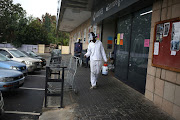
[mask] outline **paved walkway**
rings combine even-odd
[[[96,89],[91,90],[89,81],[90,81],[90,72],[89,68],[85,68],[81,67],[82,68],[78,68],[78,71],[76,77],[76,81],[77,87],[79,92],[77,98],[78,107],[75,108],[75,116],[74,120],[169,120],[173,119],[153,105],[153,103],[146,99],[144,96],[133,89],[129,87],[115,78],[114,78],[112,74],[110,74],[107,76],[100,76],[99,79],[98,83],[99,87]]]
[[[131,88],[126,85],[117,79],[113,77],[112,73],[111,72],[108,76],[104,76],[100,75],[98,83],[99,87],[96,89],[91,90],[90,87],[90,70],[89,68],[79,67],[75,78],[76,82],[76,85],[78,89],[78,93],[77,95],[72,92],[65,92],[64,99],[64,104],[65,108],[61,109],[51,109],[50,107],[47,112],[46,109],[45,109],[41,117],[40,116],[40,120],[73,120],[172,120],[174,119],[170,117],[165,113],[156,107],[153,103],[146,99],[143,95]],[[55,103],[59,103],[59,98],[51,97],[51,99],[49,105],[54,104],[55,106],[59,106]],[[66,55],[68,56],[63,57],[63,59],[67,58],[68,60],[70,56]]]

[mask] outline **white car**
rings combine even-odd
[[[26,64],[27,70],[28,72],[32,72],[36,70],[40,70],[42,67],[42,60],[31,58],[25,55],[25,54],[18,50],[14,48],[0,48],[0,53],[4,55],[12,60]]]

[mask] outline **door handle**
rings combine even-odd
[[[131,64],[129,64],[129,67],[131,67]]]

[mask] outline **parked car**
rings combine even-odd
[[[41,61],[41,60],[31,58],[26,55],[20,51],[14,48],[0,48],[0,53],[4,55],[12,60],[19,62],[21,62],[27,65],[26,66],[28,72],[32,72],[36,70],[40,70],[42,68]]]
[[[3,68],[16,70],[21,72],[25,75],[27,75],[27,71],[26,66],[24,63],[17,62],[10,59],[0,53],[0,68]]]
[[[28,52],[24,51],[20,51],[22,52],[28,56],[32,58],[43,60],[42,61],[41,65],[42,63],[42,67],[46,65],[46,61],[43,57],[39,56],[32,51]]]
[[[4,102],[3,97],[1,91],[0,92],[0,115],[3,115],[4,111]]]
[[[7,91],[13,89],[18,88],[24,84],[24,80],[25,78],[22,72],[21,72],[14,70],[0,68],[0,90],[3,91]]]

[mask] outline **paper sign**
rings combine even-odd
[[[169,21],[168,23],[164,23],[164,24],[163,37],[167,37],[169,32],[170,25]]]
[[[123,40],[121,38],[120,42],[120,45],[123,45]]]
[[[158,55],[159,53],[159,42],[155,42],[154,45],[154,55]]]
[[[171,55],[175,55],[174,56],[176,55],[176,51],[171,51]]]
[[[109,36],[108,39],[109,40],[113,40],[113,37]]]
[[[150,39],[145,39],[144,42],[144,47],[149,47],[149,45]]]
[[[120,33],[118,33],[117,36],[117,45],[121,44],[120,43]]]
[[[108,40],[108,44],[112,44],[112,40]]]
[[[123,39],[124,33],[121,33],[120,35],[120,39]]]
[[[171,41],[171,51],[179,51],[180,49],[180,22],[174,22],[172,26],[172,31],[171,35],[172,33],[171,38],[172,36]]]

